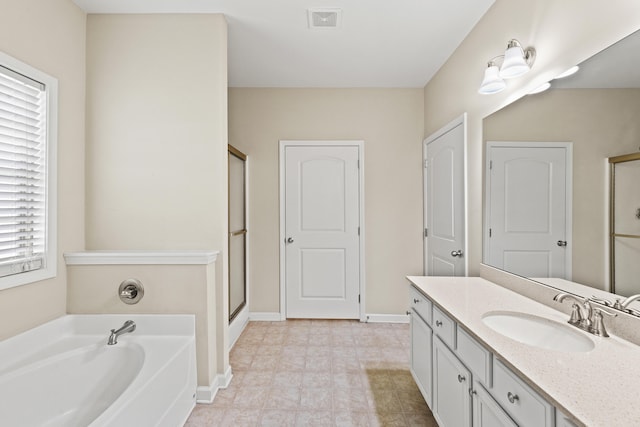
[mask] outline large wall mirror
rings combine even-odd
[[[617,269],[640,265],[640,246],[635,244],[636,252],[626,254],[624,262],[611,259],[610,240],[610,158],[640,152],[640,30],[582,63],[578,72],[568,77],[552,81],[551,89],[541,93],[526,96],[485,118],[483,122],[483,133],[485,158],[483,259],[485,263],[566,291],[578,292],[575,282],[594,288],[593,294],[613,301],[616,297],[605,293],[611,289],[611,264]],[[636,277],[635,282],[616,287],[620,299],[640,293],[640,279]],[[616,194],[616,198],[634,198],[640,201],[640,182],[628,186],[629,196]],[[629,221],[640,223],[640,205],[629,212]],[[512,245],[513,238],[520,243]]]

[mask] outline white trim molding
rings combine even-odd
[[[97,251],[69,252],[63,254],[67,265],[206,265],[216,261],[219,251],[212,251],[195,250],[191,251]]]
[[[249,320],[249,311],[246,305],[235,317],[229,324],[229,350],[231,350],[248,324]]]
[[[210,404],[213,402],[216,395],[219,389],[224,389],[229,386],[233,376],[231,366],[229,366],[224,374],[218,374],[214,379],[211,385],[207,386],[198,386],[196,390],[196,402],[203,404]]]
[[[280,321],[287,320],[282,318],[280,312],[249,312],[249,321]]]
[[[370,323],[409,323],[410,319],[409,315],[403,314],[367,314],[365,322]]]

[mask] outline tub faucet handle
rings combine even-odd
[[[127,304],[136,304],[141,300],[144,295],[144,288],[142,284],[139,280],[135,279],[127,279],[120,284],[118,291],[118,295],[121,301]]]

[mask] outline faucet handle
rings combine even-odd
[[[595,308],[593,312],[593,319],[592,332],[596,335],[604,337],[608,337],[609,335],[606,330],[603,319],[603,314],[612,317],[617,317],[617,314],[606,311],[600,308]]]
[[[574,324],[579,324],[583,319],[580,307],[575,301],[572,305],[572,309],[569,321],[569,323]]]
[[[608,307],[612,307],[613,305],[614,304],[610,301],[605,299],[599,298],[594,295],[591,295],[593,296],[589,299],[592,301],[605,306]]]

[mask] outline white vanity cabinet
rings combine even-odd
[[[474,381],[472,393],[473,399],[472,405],[473,409],[473,420],[472,422],[474,427],[518,427],[517,425],[497,403],[493,398],[479,382]]]
[[[471,373],[444,343],[440,338],[434,336],[433,343],[433,403],[432,412],[440,427],[471,427],[471,396],[470,391]]]
[[[432,406],[432,331],[428,324],[419,316],[415,310],[411,310],[410,314],[411,347],[411,372],[416,383],[430,408]]]
[[[488,350],[430,300],[412,286],[410,291],[411,305],[411,372],[440,427],[561,427],[572,426],[566,418],[559,415],[557,425],[555,418],[555,408],[547,402],[501,362]]]

